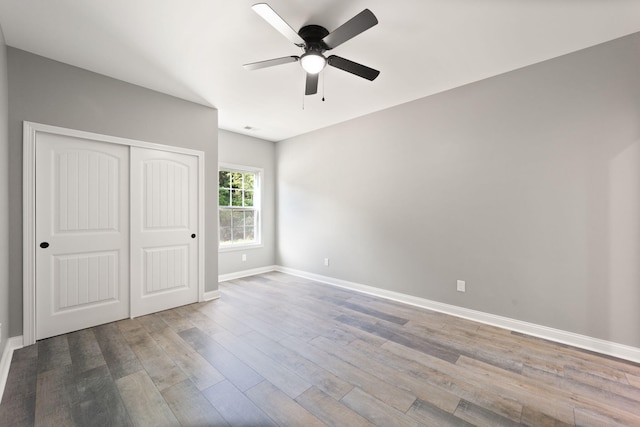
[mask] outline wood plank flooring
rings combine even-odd
[[[15,352],[0,410],[0,426],[326,426],[640,426],[640,365],[504,330],[279,273],[270,273],[220,284],[222,299],[183,307],[130,320],[125,320],[47,339]]]

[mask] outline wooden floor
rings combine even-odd
[[[199,426],[220,425],[243,426],[406,426],[531,425],[640,426],[640,366],[499,329],[278,273],[271,273],[221,284],[222,299],[110,324],[44,340],[15,352],[0,410],[0,426],[52,425],[111,426]]]

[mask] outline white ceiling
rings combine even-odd
[[[379,24],[335,49],[332,53],[380,70],[378,80],[370,82],[329,66],[321,78],[318,95],[304,97],[304,74],[298,62],[255,71],[245,71],[241,64],[285,56],[301,54],[299,50],[249,8],[255,0],[0,0],[0,24],[8,45],[148,88],[217,108],[220,128],[275,141],[284,139],[552,58],[640,31],[640,0],[314,0],[268,0],[269,5],[295,29],[310,23],[321,25],[331,31],[365,8],[369,8],[378,18]],[[321,102],[323,87],[326,101]]]

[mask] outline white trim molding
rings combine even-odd
[[[280,266],[276,266],[276,271],[331,285],[431,310],[477,322],[556,342],[634,362],[640,363],[640,348],[633,347],[557,329],[483,312],[456,306],[370,286]]]
[[[35,246],[36,242],[35,227],[35,146],[37,127],[25,122],[23,128],[23,335],[24,341],[27,345],[35,343],[36,329],[35,322],[36,318],[35,309],[35,267],[36,263],[35,254]]]
[[[204,294],[203,301],[207,302],[210,301],[214,300],[219,299],[221,295],[219,290],[215,290],[211,291],[205,291]]]
[[[23,336],[18,336],[16,337],[12,337],[8,339],[0,361],[0,403],[2,400],[2,398],[6,385],[13,354],[14,351],[19,349],[23,347]]]
[[[273,265],[269,266],[235,272],[221,275],[218,276],[218,282],[223,282],[237,279],[250,276],[276,271],[280,267]]]

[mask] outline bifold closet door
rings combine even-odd
[[[42,133],[38,137],[36,145],[35,223],[36,249],[36,340],[129,317],[129,147],[62,135]]]
[[[198,222],[198,157],[191,155],[135,147],[131,147],[131,214],[130,218],[131,236],[131,316],[135,317],[198,301],[198,242],[199,237]]]

